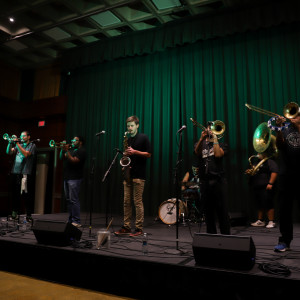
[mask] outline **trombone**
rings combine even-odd
[[[268,122],[268,127],[274,130],[279,131],[283,129],[280,127],[276,127],[272,125],[272,121],[273,121],[281,115],[266,110],[252,105],[246,103],[245,106],[249,109],[272,117]],[[298,104],[294,102],[290,102],[284,106],[283,113],[283,114],[286,119],[292,119],[296,117],[300,112],[300,108]],[[291,124],[290,123],[286,124],[285,123],[281,126],[283,126],[283,128],[287,127]]]
[[[65,145],[67,145],[70,150],[71,146],[71,145],[65,143],[67,142],[66,141],[58,142],[53,141],[55,140],[50,140],[49,145],[51,148],[60,148],[60,149],[64,147]]]
[[[223,122],[219,120],[215,120],[217,121],[209,122],[212,133],[216,135],[218,139],[221,139],[224,135],[225,130],[226,128],[224,122]],[[192,118],[189,119],[192,121],[193,125],[198,127],[202,129],[203,131],[207,130],[207,128]]]

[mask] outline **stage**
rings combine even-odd
[[[171,299],[205,297],[202,299],[216,299],[223,296],[234,299],[275,299],[293,295],[300,282],[300,224],[294,224],[294,240],[291,246],[291,250],[284,253],[274,253],[273,248],[277,242],[279,231],[278,227],[272,229],[250,227],[246,224],[232,227],[232,235],[240,237],[252,237],[256,250],[255,265],[249,270],[239,270],[235,268],[197,265],[194,258],[192,245],[195,233],[205,233],[205,224],[180,224],[177,229],[175,225],[165,225],[160,219],[151,217],[146,218],[144,230],[148,235],[148,255],[142,253],[142,237],[118,237],[111,233],[110,247],[97,249],[97,232],[101,229],[105,228],[112,218],[112,224],[109,230],[113,232],[119,229],[123,219],[119,216],[111,216],[83,213],[82,218],[81,239],[65,246],[38,243],[35,233],[30,228],[23,232],[17,229],[16,225],[13,221],[1,222],[1,230],[0,245],[1,261],[0,266],[1,270],[27,275],[37,278],[90,289],[136,299]],[[67,214],[34,215],[34,224],[43,223],[63,224],[67,219]]]

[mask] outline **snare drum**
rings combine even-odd
[[[162,202],[159,208],[159,217],[162,221],[164,223],[169,225],[177,223],[176,222],[176,198],[172,198],[167,200],[167,201]],[[186,204],[180,200],[178,200],[179,202],[179,218],[182,212],[186,214],[187,209],[186,208]]]

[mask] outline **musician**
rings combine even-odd
[[[80,201],[79,196],[81,184],[83,180],[84,170],[84,166],[86,159],[86,151],[84,147],[84,141],[83,137],[79,136],[75,136],[71,142],[71,145],[67,144],[64,144],[61,150],[60,155],[60,159],[64,160],[64,191],[66,199],[69,216],[69,223],[76,227],[81,227],[80,212]]]
[[[276,145],[280,151],[279,162],[279,205],[279,211],[280,231],[281,235],[279,238],[278,245],[274,246],[274,251],[279,252],[283,252],[290,249],[290,244],[293,239],[293,200],[299,200],[299,193],[298,188],[300,180],[300,112],[295,117],[289,120],[291,122],[291,126],[282,130],[277,132],[276,141]],[[278,117],[276,122],[278,126],[283,126],[283,123],[286,121],[284,117]]]
[[[11,172],[12,203],[12,218],[15,219],[18,217],[18,213],[22,211],[20,206],[22,198],[24,199],[26,214],[27,221],[32,221],[32,215],[34,207],[35,178],[36,158],[36,145],[30,141],[31,137],[29,131],[23,131],[20,136],[20,140],[16,137],[9,139],[9,141],[6,152],[9,155],[15,155],[14,163]]]
[[[203,201],[205,218],[207,227],[207,233],[213,234],[217,233],[215,214],[217,215],[221,234],[230,235],[230,223],[227,204],[226,193],[226,185],[225,173],[223,167],[223,158],[227,152],[227,145],[223,143],[219,143],[218,139],[215,133],[212,132],[210,124],[209,123],[205,131],[204,129],[199,140],[195,146],[194,151],[198,158],[200,183],[201,195],[201,201]]]
[[[258,227],[275,228],[274,217],[275,212],[274,207],[274,199],[276,191],[277,179],[279,171],[277,162],[273,159],[268,157],[272,156],[271,150],[262,153],[258,153],[258,157],[259,161],[265,160],[255,174],[252,175],[253,169],[248,169],[245,173],[250,175],[249,180],[249,185],[252,192],[253,198],[257,205],[258,209],[258,221],[251,223],[251,226]],[[268,225],[264,221],[264,214],[266,214],[268,219]]]
[[[188,209],[188,218],[191,220],[196,221],[199,219],[200,215],[201,208],[200,207],[200,200],[201,196],[200,185],[199,172],[199,168],[200,167],[192,166],[191,170],[187,172],[186,173],[182,181],[181,192],[182,190],[182,201],[186,201],[186,205]]]
[[[143,234],[144,213],[143,194],[146,177],[146,168],[147,158],[151,158],[151,145],[147,135],[138,132],[139,126],[139,119],[135,116],[131,116],[126,119],[127,130],[131,136],[128,139],[128,147],[125,151],[124,155],[129,156],[131,160],[130,167],[130,179],[123,182],[124,192],[124,224],[120,230],[114,233],[119,236],[122,235],[138,236]],[[132,206],[132,201],[134,205],[136,214],[135,227],[135,231],[131,234]]]

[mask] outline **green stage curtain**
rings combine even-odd
[[[65,87],[68,97],[67,132],[69,138],[79,133],[85,137],[88,156],[83,194],[82,209],[100,212],[122,213],[122,175],[119,163],[120,155],[104,183],[103,177],[116,153],[114,149],[123,147],[123,135],[126,130],[125,119],[131,115],[137,115],[140,119],[140,131],[148,135],[152,144],[152,158],[148,159],[147,180],[145,191],[145,215],[157,216],[160,203],[175,196],[174,178],[179,146],[179,136],[175,133],[183,124],[188,127],[182,134],[182,160],[176,169],[180,180],[192,164],[194,144],[200,136],[202,130],[193,127],[190,117],[205,125],[207,121],[222,120],[226,125],[226,131],[223,139],[229,146],[229,152],[225,160],[228,182],[228,194],[230,211],[242,211],[248,213],[254,210],[249,195],[247,180],[244,172],[248,165],[248,157],[254,154],[252,139],[255,128],[270,117],[246,110],[245,102],[281,114],[285,104],[291,101],[299,102],[300,92],[300,56],[300,23],[292,24],[203,41],[143,56],[131,57],[80,68],[73,71],[65,79]],[[96,138],[95,134],[103,129],[107,133]]]

